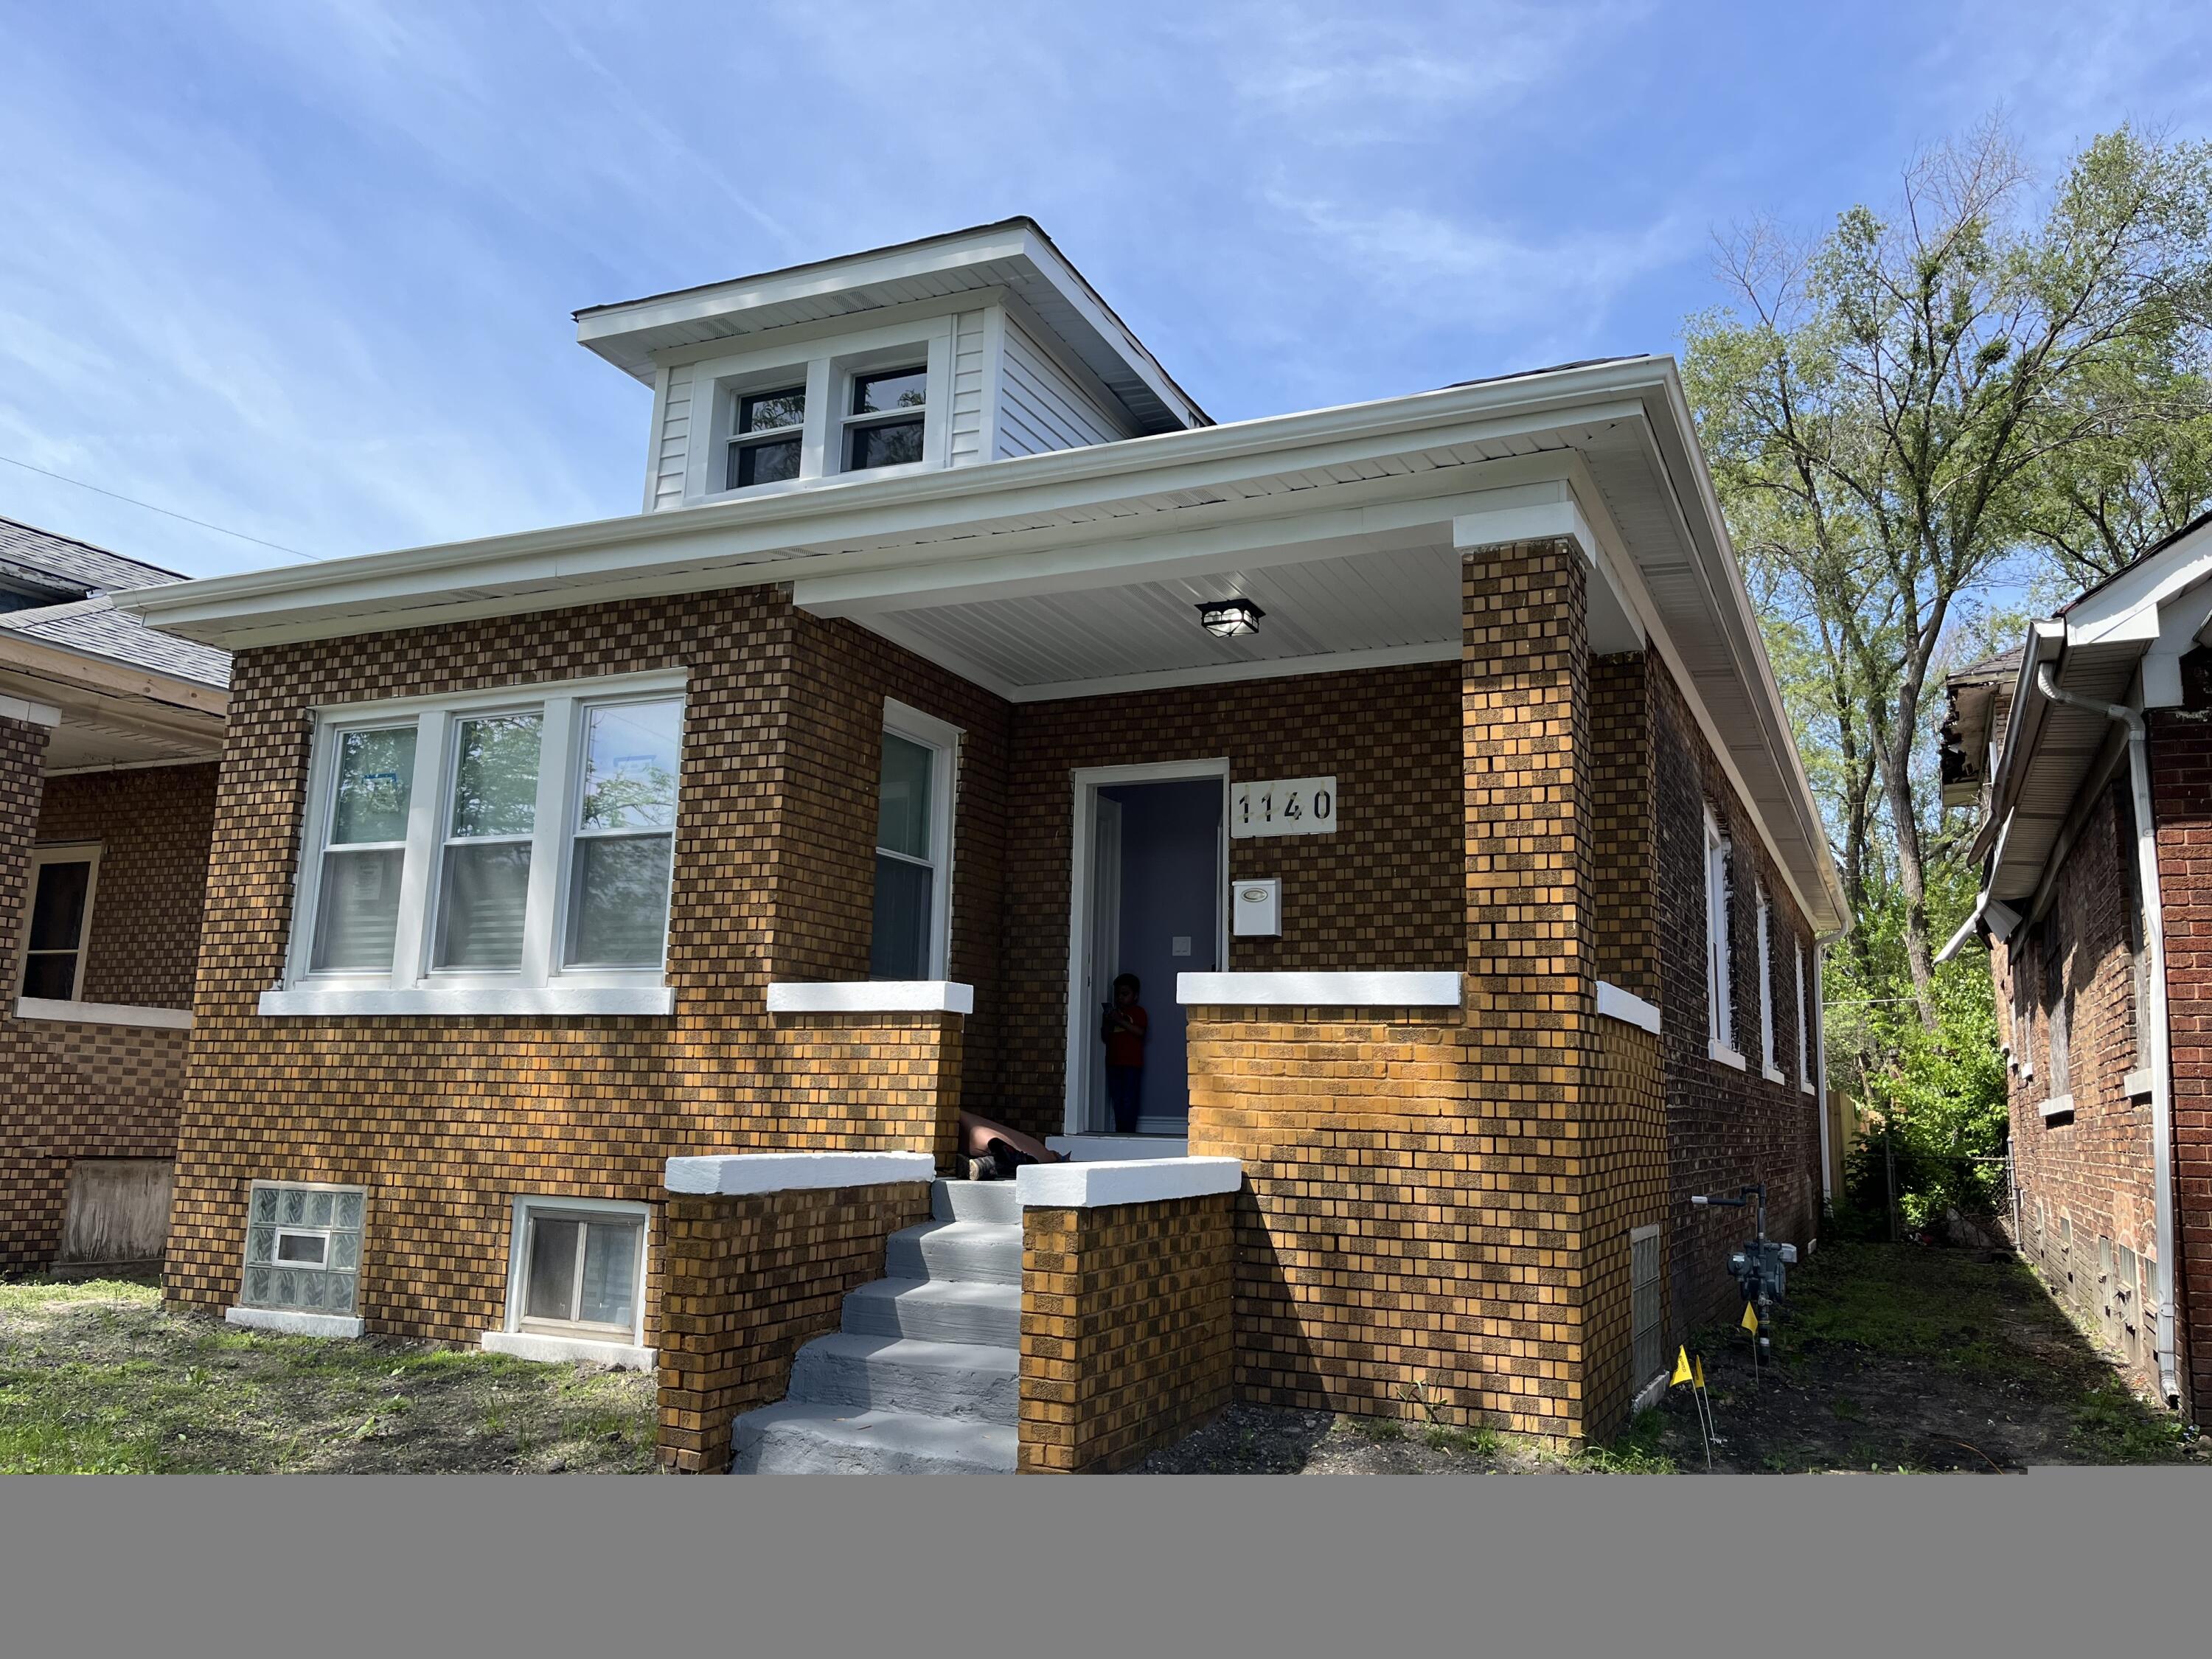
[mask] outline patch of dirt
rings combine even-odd
[[[654,1468],[654,1379],[586,1364],[546,1364],[380,1336],[344,1342],[245,1331],[200,1316],[165,1311],[152,1285],[109,1281],[77,1285],[0,1285],[0,1472],[645,1472]]]
[[[1488,1449],[1480,1449],[1455,1436],[1432,1444],[1423,1428],[1389,1419],[1358,1418],[1324,1412],[1276,1408],[1235,1403],[1192,1436],[1152,1455],[1135,1472],[1152,1474],[1431,1474],[1523,1472],[1547,1466],[1545,1458],[1528,1443],[1499,1436]]]

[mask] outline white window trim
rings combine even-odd
[[[1747,1069],[1746,1058],[1733,1048],[1732,955],[1728,927],[1729,907],[1727,862],[1731,848],[1708,806],[1704,817],[1705,877],[1706,987],[1708,994],[1708,1052],[1711,1058],[1740,1071]]]
[[[663,963],[638,969],[562,967],[580,750],[586,708],[602,702],[684,696],[688,675],[678,670],[500,687],[477,692],[318,708],[296,869],[295,896],[285,981],[261,995],[260,1013],[284,1017],[386,1015],[666,1015],[674,1005]],[[544,709],[538,799],[522,962],[519,969],[494,972],[430,969],[438,869],[445,841],[451,729],[462,718],[522,708]],[[392,969],[377,973],[315,971],[310,967],[339,733],[416,722],[416,743]]]
[[[1769,1081],[1779,1085],[1787,1080],[1775,1062],[1775,1036],[1771,976],[1772,957],[1772,908],[1768,895],[1762,882],[1756,889],[1759,956],[1759,993],[1761,1035],[1762,1075]]]
[[[792,344],[708,359],[695,364],[684,498],[685,504],[784,493],[862,479],[900,477],[945,468],[950,454],[952,359],[958,313],[951,313],[817,339],[795,353]],[[854,376],[918,362],[927,373],[922,459],[850,474],[843,470],[845,434]],[[738,397],[804,381],[806,398],[799,477],[732,489],[725,486],[726,459]]]
[[[102,844],[98,842],[39,845],[31,849],[27,873],[20,937],[13,963],[12,1000],[21,997],[28,957],[33,913],[40,872],[49,864],[88,863],[89,866],[76,951],[76,962],[69,1004],[80,1005],[89,958]],[[49,1006],[62,1000],[28,999],[36,1005]]]
[[[650,1256],[654,1245],[651,1206],[641,1202],[566,1197],[549,1193],[516,1194],[512,1199],[507,1294],[501,1327],[483,1333],[479,1344],[488,1351],[539,1360],[580,1358],[629,1369],[649,1370],[654,1362],[643,1338]],[[579,1333],[554,1334],[523,1331],[529,1219],[533,1212],[543,1210],[636,1220],[641,1229],[633,1288],[633,1321],[629,1341]]]
[[[928,959],[920,983],[945,981],[948,978],[953,873],[956,854],[957,798],[963,729],[890,697],[885,698],[882,730],[926,747],[933,753],[930,832],[933,850],[931,933]]]

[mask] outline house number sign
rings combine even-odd
[[[1236,838],[1334,833],[1337,826],[1338,795],[1334,776],[1231,783],[1230,808],[1231,835]]]

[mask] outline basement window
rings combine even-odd
[[[643,1205],[526,1196],[518,1200],[510,1297],[510,1328],[522,1333],[633,1345],[641,1342],[647,1215]]]
[[[87,950],[100,854],[97,844],[34,848],[30,855],[31,902],[17,982],[22,998],[56,1001],[81,1002],[87,963]]]
[[[240,1299],[240,1306],[346,1316],[355,1312],[365,1206],[365,1188],[317,1183],[255,1182],[251,1188],[246,1251]]]
[[[1638,1387],[1665,1370],[1660,1228],[1656,1224],[1635,1228],[1631,1231],[1632,1373]]]

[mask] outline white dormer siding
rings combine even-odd
[[[1134,435],[1136,429],[1125,413],[1117,410],[1109,394],[1073,365],[1063,364],[1011,314],[1006,316],[1000,368],[996,455],[1005,458],[1109,442]]]

